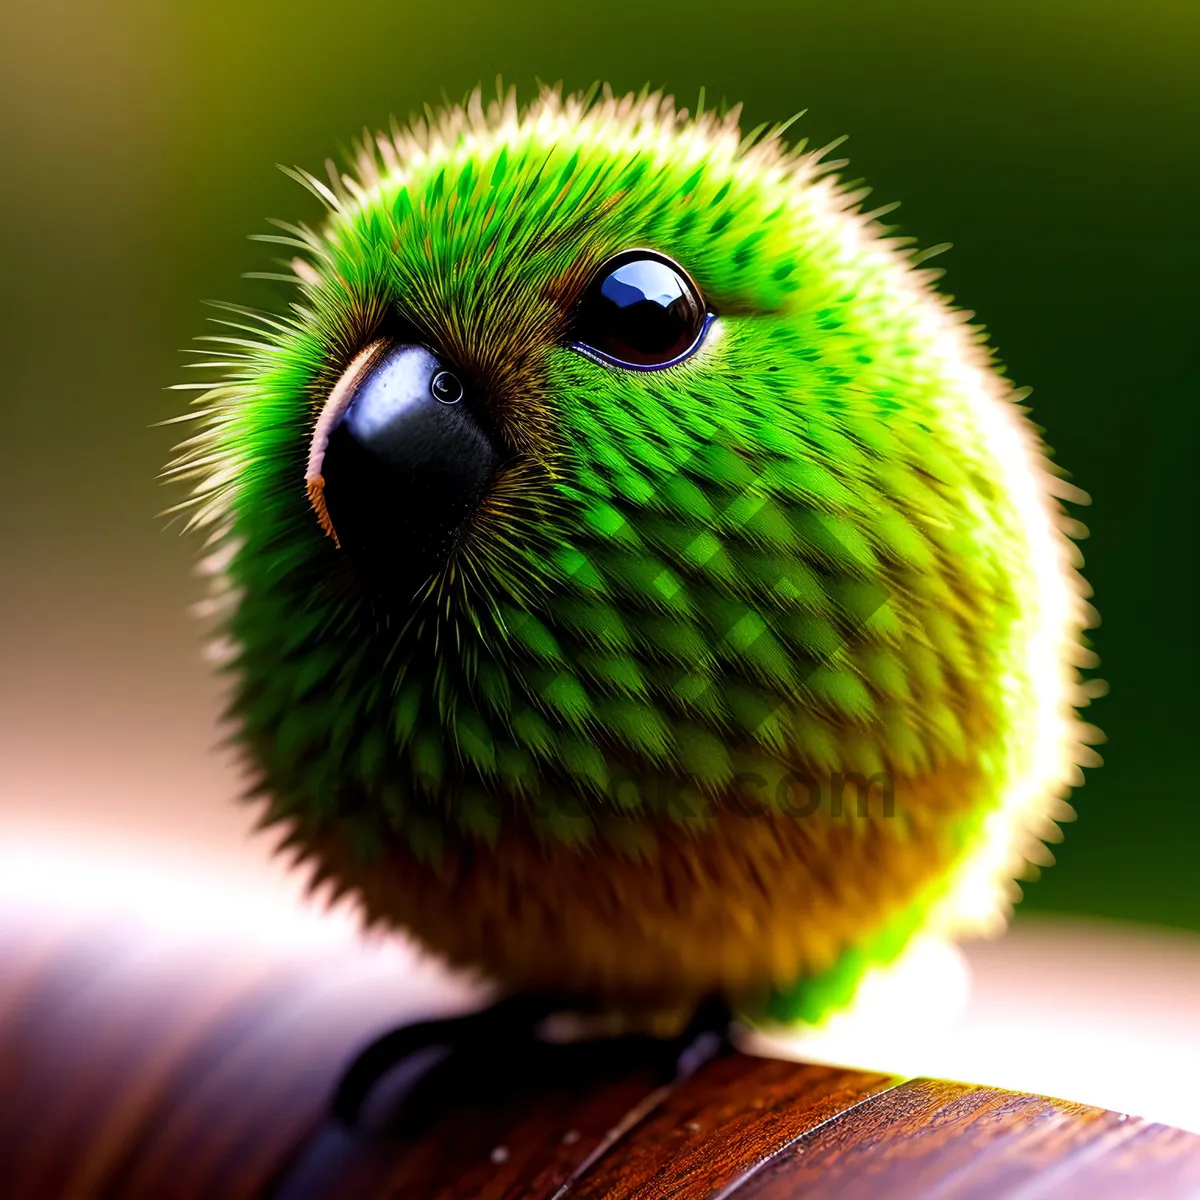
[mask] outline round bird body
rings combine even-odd
[[[1053,465],[976,329],[933,288],[933,274],[838,182],[821,154],[786,149],[778,132],[742,140],[734,116],[686,115],[661,96],[577,98],[546,92],[522,111],[510,94],[485,107],[479,98],[363,147],[353,172],[326,185],[297,173],[329,208],[319,228],[285,227],[299,297],[284,316],[235,315],[226,375],[201,401],[202,432],[183,446],[172,472],[196,480],[191,521],[209,530],[237,727],[267,812],[317,878],[358,898],[369,922],[406,930],[439,954],[514,989],[551,988],[632,1013],[681,1008],[717,992],[751,1015],[814,1020],[849,997],[863,970],[896,954],[917,930],[973,931],[1003,920],[1025,861],[1036,858],[1089,754],[1077,716],[1088,608],[1060,500],[1080,497]]]

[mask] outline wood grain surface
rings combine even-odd
[[[984,1087],[791,1063],[730,1052],[713,1057],[684,1081],[670,1081],[658,1042],[632,1038],[573,1045],[521,1041],[441,1062],[398,1108],[388,1098],[397,1080],[382,1079],[358,1129],[350,1131],[329,1118],[331,1090],[354,1051],[393,1021],[419,1017],[347,958],[297,961],[266,953],[232,953],[218,944],[187,948],[131,929],[53,926],[0,913],[0,1196],[16,1198],[242,1198],[392,1197],[491,1200],[597,1200],[602,1197],[774,1200],[790,1197],[1200,1197],[1200,1138],[1103,1109]]]

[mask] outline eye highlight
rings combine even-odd
[[[612,257],[600,266],[580,301],[571,333],[572,348],[598,361],[633,370],[657,370],[682,362],[699,348],[713,318],[696,286],[680,266],[665,256],[648,249],[632,249]]]

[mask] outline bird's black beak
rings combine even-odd
[[[352,559],[369,585],[401,600],[411,600],[448,561],[461,530],[488,488],[500,460],[496,448],[480,421],[480,407],[456,371],[425,346],[416,343],[379,340],[364,349],[347,368],[325,404],[310,445],[306,481],[310,502],[323,528]]]

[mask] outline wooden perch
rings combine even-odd
[[[713,1058],[683,1082],[664,1084],[631,1041],[598,1050],[555,1046],[450,1072],[432,1102],[398,1129],[385,1123],[350,1132],[329,1119],[329,1098],[348,1059],[391,1021],[424,1016],[335,954],[300,963],[207,943],[201,951],[121,929],[64,926],[8,913],[0,923],[0,1191],[6,1198],[126,1198],[467,1197],[489,1200],[612,1197],[763,1200],[791,1197],[1191,1196],[1200,1192],[1200,1136],[1085,1105],[984,1087],[807,1065],[731,1053]]]

